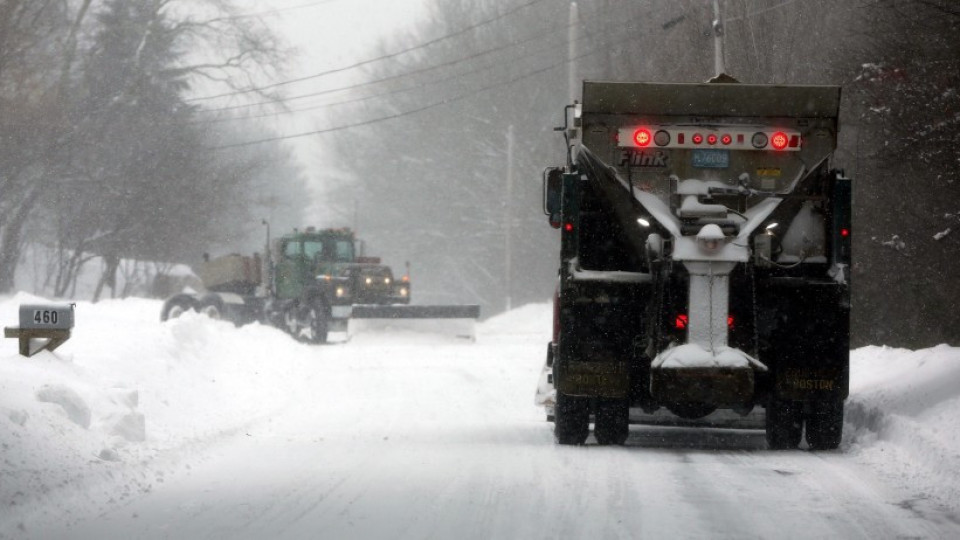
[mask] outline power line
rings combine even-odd
[[[215,95],[192,98],[185,101],[199,101],[231,96],[253,92],[260,91],[314,79],[341,72],[395,57],[427,47],[459,36],[502,19],[528,7],[538,4],[547,0],[531,0],[489,19],[473,24],[455,32],[401,50],[358,62],[353,64],[320,72],[310,75],[266,85]]]
[[[254,13],[246,13],[225,17],[218,20],[231,19],[253,18],[276,14],[284,12],[314,7],[331,3],[345,1],[343,0],[320,0],[314,2],[280,8],[276,8]]]
[[[445,105],[457,102],[489,90],[504,87],[541,74],[565,65],[574,60],[578,60],[599,52],[604,48],[600,47],[592,51],[577,56],[572,59],[567,59],[508,80],[483,86],[460,95],[413,109],[386,116],[366,120],[354,123],[306,132],[272,137],[219,146],[209,147],[210,150],[219,150],[243,147],[334,132],[375,124],[412,115]],[[630,41],[644,37],[640,34],[624,41]]]
[[[209,109],[199,109],[196,113],[212,113],[282,103],[344,91],[357,89],[432,71],[458,64],[542,39],[545,36],[553,36],[569,28],[568,24],[561,27],[552,27],[536,33],[523,39],[472,54],[453,60],[420,68],[370,81],[286,97],[281,99]],[[286,111],[280,111],[244,117],[234,117],[234,119],[253,118],[259,118],[312,110],[323,107],[366,100],[376,97],[392,95],[410,89],[406,88],[335,103]],[[464,72],[432,81],[426,84],[433,84],[448,80],[453,77],[465,76],[490,68],[490,65],[481,68]],[[544,50],[538,50],[511,60],[517,61],[540,53]],[[585,35],[577,40],[585,39]],[[226,121],[231,119],[222,119]]]
[[[741,16],[728,18],[723,19],[725,23],[729,23],[751,18],[773,10],[779,9],[797,2],[799,0],[786,0],[779,4],[759,9]]]

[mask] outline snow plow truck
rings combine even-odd
[[[591,419],[597,444],[624,444],[633,410],[695,420],[721,410],[744,416],[762,408],[766,440],[771,449],[796,448],[804,436],[810,449],[835,449],[841,441],[844,401],[848,395],[851,238],[851,181],[829,163],[837,143],[840,88],[831,86],[778,86],[731,83],[676,84],[584,81],[581,103],[566,107],[564,127],[568,164],[544,170],[544,211],[553,227],[560,229],[560,264],[554,315],[554,331],[537,400],[546,407],[560,445],[580,445],[588,438]]]
[[[198,272],[205,289],[204,293],[184,292],[166,299],[161,312],[161,320],[174,318],[189,310],[198,311],[213,318],[229,320],[238,325],[259,322],[276,326],[299,340],[311,343],[326,343],[330,332],[346,332],[351,318],[380,319],[463,318],[473,320],[479,316],[479,305],[429,306],[410,305],[410,282],[407,275],[395,280],[390,269],[377,258],[357,256],[355,234],[348,228],[318,229],[310,227],[303,231],[295,231],[268,242],[267,257],[232,254],[210,259],[206,257]]]

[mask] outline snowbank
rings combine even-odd
[[[72,511],[77,519],[101,513],[210,458],[205,449],[273,419],[280,412],[306,407],[317,392],[334,392],[345,399],[368,401],[384,396],[401,399],[396,388],[367,389],[362,372],[398,362],[408,370],[425,369],[417,362],[419,347],[443,347],[463,363],[495,356],[509,360],[488,365],[481,373],[526,404],[533,393],[551,330],[552,316],[550,304],[527,305],[479,324],[476,344],[426,339],[390,344],[380,338],[362,339],[325,347],[301,345],[276,329],[257,325],[240,328],[192,314],[160,324],[160,301],[130,299],[77,304],[74,337],[54,353],[45,352],[28,359],[18,356],[16,340],[4,340],[0,356],[0,538],[22,537],[24,524]],[[960,495],[960,349],[943,346],[919,351],[866,347],[852,353],[852,393],[847,410],[848,424],[840,456],[865,464],[897,486],[956,510]],[[44,300],[28,295],[0,298],[0,326],[15,326],[19,304]],[[511,400],[478,398],[476,407],[512,407]],[[443,377],[467,377],[453,360]],[[529,419],[535,427],[542,414],[531,405]]]
[[[899,485],[913,486],[919,499],[932,498],[956,511],[960,508],[960,348],[941,346],[917,351],[871,346],[853,351],[851,359],[851,396],[847,403],[844,451],[873,467],[879,475]]]

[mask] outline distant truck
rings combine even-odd
[[[311,227],[303,231],[295,231],[274,240],[270,246],[266,261],[257,254],[250,256],[234,254],[205,260],[198,272],[207,292],[203,294],[179,293],[166,301],[161,312],[161,320],[179,316],[185,311],[193,309],[215,318],[221,318],[241,324],[257,321],[273,325],[286,331],[299,340],[315,343],[326,343],[329,331],[344,331],[351,315],[354,295],[353,282],[345,272],[355,264],[355,242],[353,232],[348,229],[316,229]]]
[[[537,398],[555,423],[555,438],[560,445],[584,444],[593,418],[595,439],[601,444],[624,444],[633,407],[651,415],[662,408],[683,419],[699,419],[723,408],[745,415],[756,407],[764,408],[766,438],[770,449],[796,448],[804,434],[811,449],[834,449],[840,444],[845,400],[848,394],[851,239],[851,181],[828,163],[837,143],[840,88],[829,86],[775,86],[732,83],[680,84],[584,82],[582,103],[568,106],[564,129],[568,165],[544,170],[544,211],[560,234],[560,260],[553,333]]]
[[[356,264],[344,270],[343,275],[349,279],[354,296],[354,303],[361,304],[384,305],[389,304],[410,304],[411,292],[409,276],[405,274],[399,278],[395,277],[390,267],[381,263],[381,259],[377,257],[357,257]]]
[[[198,311],[213,318],[229,320],[238,325],[259,322],[276,326],[299,340],[312,343],[326,343],[330,331],[345,332],[351,319],[464,319],[473,322],[479,317],[479,305],[411,305],[411,285],[408,273],[398,277],[376,257],[357,256],[354,231],[347,228],[317,229],[310,227],[303,231],[296,230],[270,242],[265,260],[258,253],[251,256],[232,254],[205,260],[197,271],[206,291],[202,293],[183,292],[166,299],[161,312],[161,321],[177,317],[187,311]]]

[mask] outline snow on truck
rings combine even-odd
[[[699,419],[721,409],[745,415],[762,406],[767,443],[773,450],[798,447],[804,432],[810,449],[834,449],[840,443],[849,372],[851,181],[828,163],[837,145],[839,86],[775,86],[732,83],[681,84],[586,82],[581,103],[568,106],[564,130],[568,165],[544,170],[544,211],[561,234],[559,281],[555,303],[554,332],[537,398],[555,423],[555,438],[559,444],[583,444],[592,418],[598,444],[624,444],[633,407],[640,416],[667,411],[680,419]]]
[[[410,306],[410,282],[407,276],[395,279],[390,269],[377,258],[357,256],[354,233],[349,229],[310,229],[295,231],[268,243],[267,258],[234,254],[205,260],[198,272],[206,292],[202,294],[186,292],[172,296],[163,304],[161,321],[176,317],[188,310],[196,310],[215,318],[222,318],[240,325],[257,321],[281,328],[299,340],[314,343],[326,343],[330,331],[345,332],[351,318],[387,319],[423,318],[427,308],[431,318],[477,318],[480,306]]]

